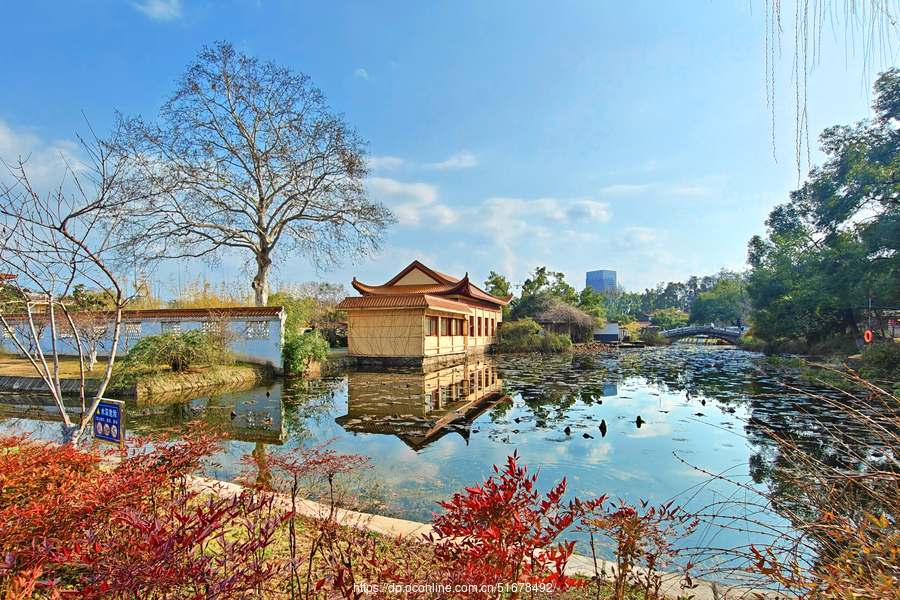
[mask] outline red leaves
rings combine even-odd
[[[675,543],[693,532],[698,524],[697,520],[677,507],[673,507],[674,502],[648,508],[649,502],[639,501],[642,513],[635,507],[621,500],[611,503],[608,509],[603,508],[604,497],[586,509],[586,514],[582,520],[582,528],[594,537],[609,538],[616,558],[616,569],[614,573],[614,597],[618,600],[624,599],[629,586],[635,585],[642,589],[646,598],[660,598],[661,572],[671,566],[674,558],[678,553]],[[692,567],[689,562],[685,569],[685,573]]]
[[[149,598],[165,596],[215,598],[242,597],[263,584],[281,566],[261,560],[283,518],[272,508],[271,499],[245,498],[211,500],[204,503],[185,491],[181,477],[200,468],[203,459],[216,449],[215,438],[193,432],[178,442],[168,443],[161,439],[141,440],[141,450],[113,468],[98,469],[98,459],[71,446],[39,446],[22,437],[0,438],[0,550],[7,558],[0,566],[0,595],[27,599],[40,587],[46,588],[42,597],[111,598],[121,596]]]
[[[557,537],[582,513],[581,504],[562,504],[566,486],[565,479],[542,498],[535,488],[537,475],[528,476],[527,467],[518,465],[518,454],[508,457],[504,470],[494,466],[495,474],[481,485],[469,487],[440,504],[447,512],[436,517],[434,524],[439,562],[454,564],[454,571],[461,581],[489,587],[498,582],[523,582],[552,584],[561,588],[571,585],[573,581],[564,575],[565,566],[575,544],[570,542],[551,546]],[[491,597],[490,592],[469,597]]]

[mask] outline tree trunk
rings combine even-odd
[[[71,424],[63,423],[61,426],[61,437],[63,445],[70,444],[77,442],[76,435],[79,430],[79,426]]]
[[[272,264],[267,252],[258,254],[256,259],[258,270],[256,275],[253,280],[251,285],[255,295],[255,306],[260,307],[267,306],[269,287],[268,275]]]
[[[845,327],[860,348],[865,345],[863,339],[863,334],[859,329],[852,308],[847,309],[842,309],[841,311]]]

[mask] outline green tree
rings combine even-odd
[[[691,305],[690,319],[691,323],[704,324],[712,322],[729,325],[742,325],[744,319],[749,312],[749,307],[745,290],[745,284],[742,275],[735,273],[722,276],[716,284],[708,291],[700,293],[693,301]]]
[[[511,284],[505,276],[499,274],[492,270],[490,273],[489,278],[484,283],[486,291],[494,296],[505,297],[509,295],[510,293]]]
[[[651,318],[651,323],[657,326],[662,330],[672,329],[682,327],[688,323],[689,317],[678,309],[673,308],[656,311]]]
[[[749,243],[749,261],[753,269],[748,288],[754,311],[752,318],[754,334],[769,342],[800,337],[814,343],[838,335],[859,336],[858,323],[871,292],[879,305],[895,305],[900,297],[900,185],[900,133],[895,125],[900,115],[900,70],[892,69],[879,77],[875,85],[874,116],[850,126],[837,126],[826,129],[819,138],[827,158],[824,164],[811,170],[808,181],[790,196],[790,202],[773,209],[767,220],[767,238],[755,237]]]
[[[489,278],[484,283],[486,292],[499,297],[505,297],[510,295],[511,284],[506,277],[491,270]],[[507,321],[511,319],[512,307],[508,305],[502,307],[502,317],[503,321]],[[512,302],[515,303],[515,298]]]

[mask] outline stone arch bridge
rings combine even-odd
[[[727,328],[707,326],[691,326],[659,331],[662,336],[672,340],[695,336],[706,336],[721,339],[730,343],[735,344],[742,335],[741,330],[734,328]]]

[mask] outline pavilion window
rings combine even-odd
[[[469,337],[474,337],[475,335],[475,317],[470,315],[469,320]]]
[[[450,336],[449,322],[449,318],[442,317],[440,320],[440,336]]]
[[[436,336],[438,329],[438,317],[430,316],[426,316],[425,331],[426,331],[425,336]]]

